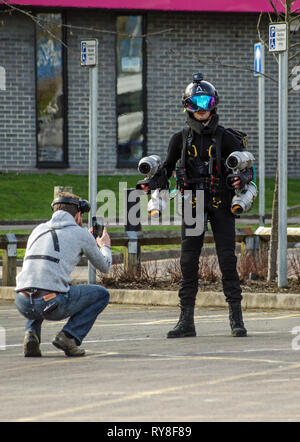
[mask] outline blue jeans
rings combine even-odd
[[[17,292],[15,298],[15,303],[20,313],[28,319],[25,330],[34,330],[41,343],[41,326],[44,319],[55,321],[63,320],[69,317],[70,318],[61,331],[67,332],[75,338],[77,345],[81,345],[82,341],[92,327],[97,317],[107,305],[109,301],[109,293],[104,287],[97,285],[76,285],[70,287],[69,292],[64,294],[57,294],[56,298],[46,301],[42,297],[31,300]],[[57,303],[57,308],[52,312],[44,316],[43,309],[52,302]]]

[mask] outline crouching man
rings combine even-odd
[[[82,214],[90,211],[89,202],[69,193],[60,193],[56,199],[52,202],[51,207],[54,213],[51,219],[35,228],[29,237],[22,270],[17,277],[15,303],[20,313],[27,318],[24,343],[24,357],[41,357],[40,345],[41,339],[41,328],[43,320],[57,321],[70,318],[62,329],[56,336],[53,342],[54,346],[64,351],[67,356],[84,356],[85,350],[79,347],[99,315],[109,302],[109,293],[105,288],[99,285],[78,285],[70,286],[71,273],[83,254],[88,258],[95,268],[103,272],[108,272],[112,262],[112,257],[110,247],[110,238],[105,228],[102,236],[95,239],[91,230],[82,227]]]

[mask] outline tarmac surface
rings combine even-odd
[[[140,429],[140,422],[160,423],[167,422],[182,423],[203,422],[300,422],[300,312],[290,311],[278,311],[248,310],[244,312],[244,321],[249,333],[247,338],[233,338],[230,334],[227,309],[196,308],[196,321],[197,338],[166,339],[166,332],[174,326],[178,318],[178,307],[109,305],[98,318],[82,345],[87,356],[79,358],[69,358],[53,346],[51,342],[64,323],[45,321],[43,325],[41,350],[43,358],[23,358],[24,320],[11,301],[0,301],[0,348],[1,370],[0,393],[0,422],[99,422],[112,423],[104,428],[98,427],[98,436],[106,436],[116,422],[128,423],[128,428]],[[138,439],[146,438],[143,432]]]
[[[100,422],[108,425],[98,428],[98,436],[109,437],[109,431],[117,431],[114,423],[128,423],[128,428],[140,430],[142,422],[157,423],[181,423],[186,432],[189,423],[204,422],[300,422],[300,294],[243,293],[244,322],[248,330],[247,338],[233,338],[230,334],[227,306],[222,293],[202,293],[197,297],[196,318],[197,338],[166,339],[166,334],[178,321],[178,292],[138,290],[111,290],[111,302],[98,319],[82,345],[87,355],[81,358],[68,358],[51,343],[65,322],[44,321],[42,336],[42,358],[23,358],[24,319],[17,311],[13,302],[14,288],[0,287],[0,353],[1,369],[0,392],[0,422]],[[72,275],[74,283],[87,282],[87,266],[76,267]],[[129,439],[151,440],[151,429]]]

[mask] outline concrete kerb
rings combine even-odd
[[[157,306],[179,306],[178,291],[145,290],[109,289],[110,295],[110,302],[114,304],[134,305]],[[293,310],[300,310],[300,294],[268,293],[243,293],[243,298],[242,305],[244,310],[249,309],[270,309]],[[199,292],[197,297],[196,304],[197,307],[209,307],[226,308],[227,306],[223,293],[215,292]],[[9,300],[13,301],[15,293],[13,287],[0,287],[0,300]]]
[[[144,305],[167,306],[179,306],[178,291],[130,290],[119,290],[115,289],[110,291],[110,303]],[[300,310],[300,294],[268,293],[254,293],[243,293],[243,299],[242,303],[243,309],[272,309],[295,310]],[[203,292],[199,291],[196,301],[196,307],[208,307],[227,308],[227,304],[223,293],[217,292]]]

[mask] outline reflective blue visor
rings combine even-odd
[[[201,110],[211,111],[215,106],[215,97],[210,96],[206,95],[196,95],[186,100],[186,109],[191,112],[195,112]]]

